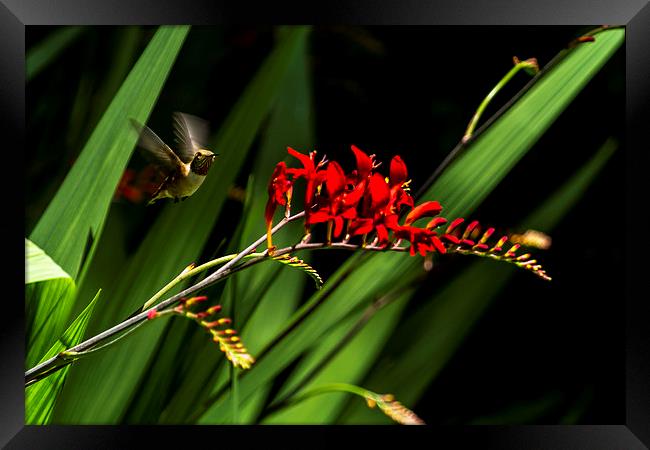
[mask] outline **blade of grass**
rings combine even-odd
[[[535,84],[505,113],[467,147],[466,152],[456,159],[425,194],[423,200],[441,200],[447,217],[454,217],[471,212],[533,145],[589,80],[623,42],[624,30],[614,29],[599,33],[594,43],[577,47],[549,71],[537,79]],[[419,261],[406,255],[378,254],[371,257],[339,286],[335,294],[319,307],[318,311],[305,319],[297,319],[328,293],[327,288],[316,294],[294,317],[302,323],[289,332],[257,362],[254,377],[244,373],[240,387],[240,395],[243,401],[262,385],[268,382],[306,349],[322,338],[322,334],[329,326],[342,318],[371,292],[380,292],[384,286],[392,284],[419,265]],[[223,405],[228,395],[214,395],[203,404],[209,409],[200,419],[200,423],[213,423],[227,420],[228,412]],[[357,258],[350,258],[328,282],[333,283],[342,273],[358,263]],[[328,407],[336,407],[332,402]]]
[[[67,366],[50,376],[33,384],[26,388],[25,395],[25,422],[29,425],[41,425],[49,423],[59,394],[66,380],[70,366]],[[63,334],[44,356],[41,361],[51,358],[60,352],[71,346],[80,343],[83,337],[90,317],[101,292],[102,291],[98,291],[94,298],[76,319],[72,323]]]
[[[198,257],[211,231],[225,201],[227,192],[244,162],[258,130],[276,99],[291,64],[308,33],[308,27],[292,27],[287,35],[282,38],[247,87],[244,93],[221,127],[211,147],[221,154],[220,159],[215,163],[201,188],[185,202],[165,205],[160,216],[152,226],[136,253],[124,269],[120,280],[107,295],[120,301],[106,303],[104,309],[96,314],[99,319],[91,324],[94,330],[101,330],[124,318],[177,274],[184,267]],[[116,350],[101,352],[80,362],[70,373],[71,380],[62,393],[62,408],[55,415],[56,420],[69,423],[116,423],[122,419],[140,383],[148,383],[144,378],[154,350],[165,327],[163,321],[143,327],[139,334],[120,343]],[[167,377],[166,373],[155,373],[154,377]]]
[[[408,402],[415,402],[453,354],[476,321],[513,274],[513,268],[485,261],[480,261],[473,264],[450,283],[402,324],[402,328],[412,330],[408,337],[408,345],[401,339],[393,342],[394,347],[375,365],[364,383],[374,389],[386,389]],[[589,161],[541,205],[526,218],[521,225],[522,229],[534,226],[538,231],[549,232],[582,196],[584,192],[612,155],[616,148],[616,142],[607,141]],[[375,418],[350,402],[340,419],[344,423],[373,423]]]

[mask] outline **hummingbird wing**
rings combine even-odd
[[[145,157],[164,171],[168,173],[179,170],[183,164],[174,151],[168,146],[149,128],[133,119],[129,119],[132,125],[138,131],[139,135],[138,145],[143,151],[141,152]]]
[[[178,155],[183,162],[188,163],[192,161],[197,151],[205,146],[208,134],[208,125],[207,121],[185,113],[175,112],[173,115],[173,128],[178,151]]]

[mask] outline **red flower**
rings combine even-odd
[[[373,158],[369,156],[364,152],[357,147],[352,144],[351,148],[355,155],[356,160],[357,164],[357,173],[356,173],[358,181],[365,180],[369,175],[374,166],[373,162]]]
[[[419,219],[423,217],[432,217],[437,215],[442,211],[442,207],[439,202],[435,201],[428,201],[419,205],[412,210],[407,216],[405,221],[405,225],[410,225]]]
[[[339,164],[335,162],[330,162],[325,172],[325,185],[327,198],[320,202],[318,210],[314,211],[306,222],[307,226],[323,222],[334,221],[334,234],[337,238],[342,233],[344,219],[349,219],[356,216],[356,210],[348,205],[344,202],[346,194],[346,176]]]
[[[322,161],[317,164],[314,163],[316,152],[311,152],[308,156],[296,151],[288,146],[288,153],[297,158],[303,165],[303,169],[287,169],[287,173],[293,176],[295,180],[302,177],[306,180],[305,202],[304,207],[306,220],[306,224],[309,224],[314,202],[315,190],[325,179],[324,171],[319,169],[325,163]]]
[[[351,236],[365,234],[375,229],[380,245],[387,244],[389,236],[389,223],[396,222],[400,207],[404,205],[413,206],[413,199],[404,188],[408,176],[406,166],[400,156],[395,156],[392,160],[390,166],[390,177],[387,181],[380,173],[375,173],[370,176],[368,186],[368,196],[364,202],[361,216],[350,224],[349,232]]]
[[[115,198],[118,199],[122,197],[134,203],[138,203],[142,201],[143,195],[142,191],[139,189],[135,183],[135,179],[136,173],[133,169],[126,169],[122,176],[115,193]]]
[[[423,257],[428,252],[436,251],[440,253],[446,253],[446,249],[435,231],[430,228],[420,228],[410,225],[422,217],[428,217],[435,216],[441,212],[442,208],[438,201],[427,201],[417,206],[407,215],[404,226],[398,224],[397,215],[389,217],[388,226],[397,238],[407,240],[411,243],[410,252],[411,256],[420,253]],[[431,221],[430,224],[435,223],[440,224],[447,221],[442,218],[438,218]]]
[[[334,225],[334,237],[339,237],[343,230],[344,221],[357,218],[357,207],[366,192],[369,176],[373,167],[373,160],[357,147],[352,146],[357,162],[357,169],[351,175],[346,175],[340,165],[336,162],[330,162],[325,172],[325,191],[327,195],[326,199],[321,198],[318,202],[318,209],[312,212],[306,222],[307,226],[319,223],[333,221]],[[317,177],[316,183],[321,182],[322,177]]]
[[[390,167],[390,176],[389,180],[391,193],[391,205],[394,213],[398,213],[401,206],[406,205],[412,207],[414,206],[413,198],[406,192],[405,187],[409,182],[407,181],[408,175],[406,166],[400,156],[396,156],[391,160]]]
[[[378,173],[373,173],[369,180],[368,187],[368,194],[364,199],[360,216],[351,222],[348,231],[351,236],[366,234],[374,230],[376,230],[380,242],[385,244],[388,240],[388,231],[385,225],[386,211],[389,205],[390,195],[390,190],[388,184],[382,175]]]
[[[332,223],[334,237],[340,237],[345,225],[348,221],[348,235],[355,236],[376,232],[379,245],[387,245],[392,231],[394,238],[410,241],[410,254],[433,252],[445,253],[445,247],[434,229],[447,221],[436,216],[425,228],[416,227],[412,224],[422,217],[434,217],[443,210],[439,202],[429,201],[415,207],[413,199],[408,193],[408,173],[406,165],[400,156],[393,157],[390,164],[388,178],[372,170],[376,168],[373,158],[355,146],[351,146],[356,162],[356,170],[347,175],[336,161],[331,162],[323,169],[324,162],[315,163],[315,152],[305,155],[289,147],[287,152],[301,161],[302,168],[287,168],[283,162],[277,164],[268,188],[269,196],[265,213],[269,248],[272,249],[271,234],[273,215],[278,205],[285,205],[289,202],[293,181],[300,178],[306,179],[305,210],[305,223],[306,227],[325,222]],[[443,236],[448,242],[462,241],[451,233],[460,222],[454,221]],[[402,205],[411,206],[412,210],[407,216],[403,225],[399,225],[398,218]]]
[[[267,202],[265,210],[265,217],[267,228],[267,236],[268,248],[272,248],[272,238],[271,233],[273,217],[276,209],[278,205],[285,206],[290,203],[292,187],[292,183],[287,177],[288,170],[284,162],[279,162],[276,166],[272,175],[271,180],[268,186],[268,192],[269,196]]]
[[[115,199],[125,198],[133,203],[140,203],[145,197],[145,195],[153,195],[163,181],[158,173],[154,165],[149,165],[138,172],[132,169],[126,169],[116,189],[115,195]]]

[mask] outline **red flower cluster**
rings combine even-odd
[[[149,165],[137,173],[134,169],[127,168],[123,174],[121,179],[116,189],[115,196],[116,200],[123,198],[133,203],[139,203],[143,201],[146,196],[150,196],[154,194],[162,182],[154,165]]]
[[[288,152],[299,160],[303,167],[298,169],[288,168],[284,162],[277,163],[268,187],[269,197],[266,207],[265,217],[267,225],[269,248],[272,248],[271,235],[273,216],[278,205],[289,207],[293,183],[302,178],[306,180],[305,207],[305,224],[307,228],[319,223],[328,223],[328,239],[341,237],[343,229],[347,229],[347,238],[376,232],[378,246],[385,246],[391,241],[390,232],[395,239],[410,241],[410,255],[418,253],[424,256],[428,252],[447,252],[441,238],[457,244],[459,240],[456,236],[444,234],[440,237],[434,229],[448,221],[437,216],[443,208],[437,201],[428,201],[414,207],[414,201],[408,191],[409,179],[406,165],[398,155],[391,160],[388,178],[375,171],[378,166],[374,160],[374,155],[369,156],[357,147],[351,146],[356,160],[356,169],[347,175],[337,162],[315,161],[315,152],[305,155],[288,147]],[[412,207],[403,224],[398,223],[401,206]],[[424,228],[413,226],[414,222],[423,217],[433,218]]]

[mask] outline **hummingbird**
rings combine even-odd
[[[188,198],[201,186],[217,154],[204,147],[208,132],[207,122],[197,117],[176,111],[173,115],[173,129],[177,150],[173,150],[158,137],[151,129],[131,118],[130,121],[132,125],[139,134],[138,145],[144,157],[157,166],[164,177],[164,180],[154,193],[148,205],[165,198],[173,198],[175,203]]]

